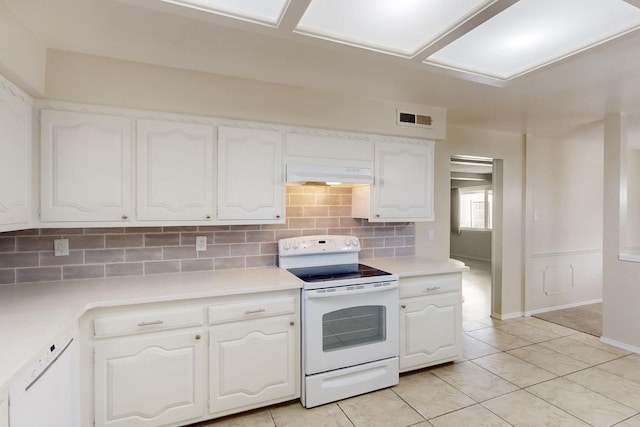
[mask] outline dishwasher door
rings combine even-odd
[[[10,388],[9,401],[9,418],[11,427],[78,427],[77,394],[77,347],[73,335],[68,334],[53,342],[23,377],[19,378]]]

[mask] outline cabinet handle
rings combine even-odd
[[[258,313],[264,312],[267,310],[263,308],[259,308],[259,309],[250,310],[246,310],[245,313],[246,315]]]
[[[121,218],[124,220],[127,220],[128,218],[129,217],[125,214],[123,214]]]
[[[146,326],[157,325],[163,324],[163,321],[161,320],[158,320],[154,321],[148,321],[150,322],[144,321],[139,323],[136,325],[142,327]]]
[[[403,303],[401,306],[402,309],[405,309],[406,307],[405,303],[404,305]]]
[[[195,336],[196,341],[197,340],[200,340],[201,338],[201,337],[199,334]]]
[[[434,287],[429,287],[424,290],[424,292],[428,292],[435,291],[441,289],[441,287],[439,286],[432,286]]]
[[[290,326],[294,326],[295,324],[295,322],[294,321],[290,321],[289,325],[290,323]]]

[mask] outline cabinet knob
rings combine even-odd
[[[207,219],[211,219],[211,215],[206,215],[205,219],[206,218]]]
[[[380,214],[377,214],[375,215],[377,219],[378,218],[380,217]]]
[[[402,309],[405,309],[406,307],[405,303],[404,305],[403,303],[401,306]]]
[[[121,218],[124,220],[128,219],[128,216],[125,214],[123,214]]]
[[[294,326],[295,324],[295,322],[294,321],[290,321],[289,325],[290,323],[290,326]]]
[[[200,340],[201,338],[201,337],[199,334],[195,336],[196,341],[197,340]]]
[[[281,216],[280,215],[276,215],[276,217],[278,220]]]

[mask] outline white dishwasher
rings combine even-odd
[[[11,427],[79,427],[78,421],[77,400],[77,342],[74,338],[74,332],[69,332],[54,340],[32,365],[26,374],[19,378],[11,385],[9,395],[9,418]]]

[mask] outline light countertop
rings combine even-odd
[[[302,288],[302,282],[297,277],[277,267],[228,270],[143,276],[65,281],[0,286],[0,391],[7,387],[14,376],[35,359],[51,340],[74,327],[85,312],[93,308],[193,299]],[[361,259],[362,263],[397,274],[401,277],[458,272],[469,269],[461,262],[449,259],[439,260],[417,257],[403,257],[401,258]]]
[[[367,259],[360,259],[361,263],[392,273],[397,274],[400,278],[414,276],[451,273],[465,271],[469,269],[463,262],[451,259],[435,259],[419,257],[412,257],[385,258]]]
[[[75,326],[80,317],[88,310],[93,308],[145,303],[182,300],[301,288],[301,280],[277,267],[227,270],[119,278],[93,279],[0,286],[0,391],[9,384],[10,380],[48,345],[48,341]]]

